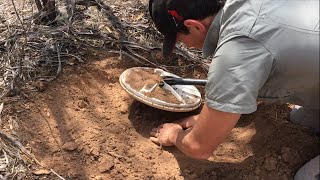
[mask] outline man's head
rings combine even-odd
[[[151,17],[154,22],[156,27],[165,37],[163,44],[163,56],[167,57],[171,54],[174,47],[176,41],[180,41],[189,47],[202,48],[203,43],[207,33],[208,25],[210,26],[211,20],[208,24],[207,19],[214,16],[221,8],[224,4],[225,0],[149,0],[149,10]]]

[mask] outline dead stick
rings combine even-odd
[[[34,159],[37,164],[40,164],[38,160],[34,157],[31,154],[19,141],[15,140],[16,139],[8,135],[0,130],[0,136],[1,138],[6,140],[10,142],[14,147],[19,148],[22,152],[30,157],[32,157],[32,159]]]
[[[39,12],[42,10],[42,6],[40,0],[35,0],[36,5]]]
[[[58,60],[59,61],[58,66],[59,64],[57,71],[57,75],[55,76],[58,76],[60,74],[61,70],[61,65],[60,50],[59,45],[60,44],[56,43],[56,48]]]
[[[61,147],[57,139],[54,137],[52,128],[51,128],[50,124],[43,114],[39,107],[40,106],[36,106],[36,108],[44,120],[45,120],[48,127],[51,135],[58,147],[61,153],[62,157],[64,157],[65,158],[63,153],[61,152],[63,152]],[[37,103],[31,99],[25,94],[22,92],[21,92],[24,97],[25,97],[30,101],[37,105]]]
[[[18,12],[17,11],[14,1],[15,0],[11,0],[13,6],[18,19],[20,22],[24,31],[26,31],[25,26],[24,28],[23,22],[20,17]]]
[[[65,180],[65,178],[64,178],[57,173],[52,169],[50,169],[50,171],[62,180]]]
[[[1,138],[6,140],[10,142],[13,146],[19,149],[30,158],[37,164],[43,168],[47,168],[41,164],[36,158],[36,157],[29,152],[21,143],[14,138],[12,136],[8,135],[0,130],[0,136]],[[60,178],[60,179],[65,180],[65,179],[54,171],[55,170],[50,169],[50,171]]]
[[[69,0],[68,3],[69,1],[68,6],[68,31],[69,31],[72,25],[73,21],[74,12],[75,8],[75,0]]]

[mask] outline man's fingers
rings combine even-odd
[[[150,131],[150,135],[155,136],[159,131],[159,129],[157,128],[153,128],[151,132]]]
[[[148,138],[154,143],[159,145],[160,144],[158,138],[154,137],[152,137]]]
[[[156,131],[152,131],[151,130],[150,135],[156,137],[158,136],[158,132]]]
[[[183,128],[187,128],[187,123],[184,121],[176,123],[178,124]]]

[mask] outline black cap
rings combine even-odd
[[[184,18],[180,15],[176,7],[180,0],[149,0],[149,9],[150,15],[155,25],[159,32],[163,34],[164,36],[163,48],[162,49],[163,57],[167,58],[172,52],[176,42],[177,34],[178,31],[183,25]]]

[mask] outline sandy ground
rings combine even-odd
[[[119,75],[126,69],[135,66],[134,62],[116,57],[101,56],[91,60],[86,64],[76,67],[67,67],[62,75],[47,86],[43,85],[35,87],[41,91],[34,94],[25,93],[23,98],[7,106],[6,114],[16,114],[16,120],[19,125],[17,133],[21,140],[36,156],[42,164],[53,169],[66,179],[199,179],[284,179],[291,179],[299,167],[319,153],[319,138],[307,129],[287,122],[289,109],[287,105],[268,105],[260,104],[257,112],[249,115],[244,115],[225,142],[216,150],[208,161],[195,160],[187,157],[173,147],[161,149],[149,140],[149,133],[153,127],[165,122],[170,122],[189,115],[199,113],[199,109],[189,113],[173,113],[155,109],[134,100],[123,90],[118,82]],[[189,77],[205,77],[205,73],[194,69],[172,72]],[[46,175],[36,176],[31,174],[25,179],[58,179],[53,173]]]

